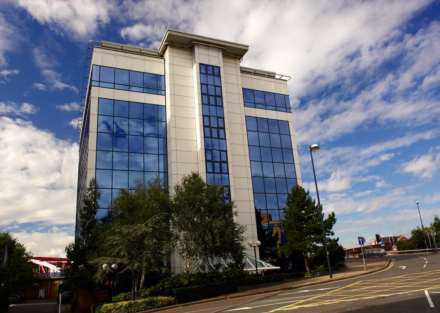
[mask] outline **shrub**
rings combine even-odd
[[[237,291],[237,287],[228,283],[218,283],[216,284],[211,284],[196,286],[184,287],[175,289],[174,292],[177,301],[180,303],[198,300],[206,298],[213,297],[220,295]]]
[[[155,308],[157,308],[170,305],[175,303],[175,299],[172,297],[164,297],[160,296],[158,297],[150,297],[142,299],[135,300],[129,301],[122,301],[118,302],[108,303],[101,304],[96,307],[95,313],[133,313]]]

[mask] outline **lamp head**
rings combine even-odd
[[[320,149],[320,146],[317,144],[313,144],[309,146],[310,151],[316,151]]]

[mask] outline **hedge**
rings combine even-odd
[[[184,287],[174,289],[174,294],[177,301],[181,303],[198,300],[206,298],[218,296],[223,294],[230,293],[237,291],[237,287],[228,283],[219,283],[215,284],[212,284],[196,286]]]
[[[156,297],[150,297],[136,300],[115,302],[111,303],[106,303],[98,305],[95,310],[95,313],[133,313],[155,308],[157,308],[170,305],[175,303],[175,299],[172,297],[168,297],[158,296]]]

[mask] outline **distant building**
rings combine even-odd
[[[25,290],[25,298],[30,299],[56,299],[59,285],[63,282],[65,269],[68,267],[68,261],[66,258],[50,257],[33,257],[30,261],[32,265],[32,269],[34,277],[34,281],[33,285]]]
[[[92,48],[80,143],[77,208],[79,212],[89,181],[95,177],[101,195],[97,219],[105,218],[111,209],[113,200],[122,188],[131,190],[139,184],[147,184],[158,177],[171,190],[186,175],[197,171],[208,183],[225,186],[225,198],[233,200],[236,205],[237,222],[246,227],[245,241],[257,239],[256,209],[264,218],[262,227],[278,229],[277,225],[283,217],[288,191],[294,186],[301,183],[301,177],[292,112],[288,94],[287,77],[273,72],[240,66],[241,61],[248,50],[247,45],[175,31],[167,31],[158,49],[154,50],[108,42],[100,42]],[[182,270],[182,263],[174,257],[172,265],[174,271]],[[80,233],[77,213],[76,235]],[[246,244],[249,254],[254,254]]]

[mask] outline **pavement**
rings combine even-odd
[[[46,300],[33,300],[31,301],[27,301],[23,303],[15,304],[10,305],[8,313],[54,313],[58,312],[58,307],[56,303],[57,302],[53,302]]]
[[[333,281],[328,281],[326,277],[319,278],[311,284],[301,286],[301,282],[293,282],[278,285],[279,290],[263,289],[250,290],[245,293],[212,301],[192,304],[161,310],[164,313],[186,313],[243,312],[267,313],[278,312],[318,313],[322,312],[331,313],[347,312],[352,313],[374,313],[378,312],[391,313],[421,313],[428,312],[432,313],[440,311],[440,254],[402,255],[393,257],[393,263],[388,268],[364,275],[359,276],[359,271],[353,271],[337,274]],[[349,277],[356,274],[356,277]]]

